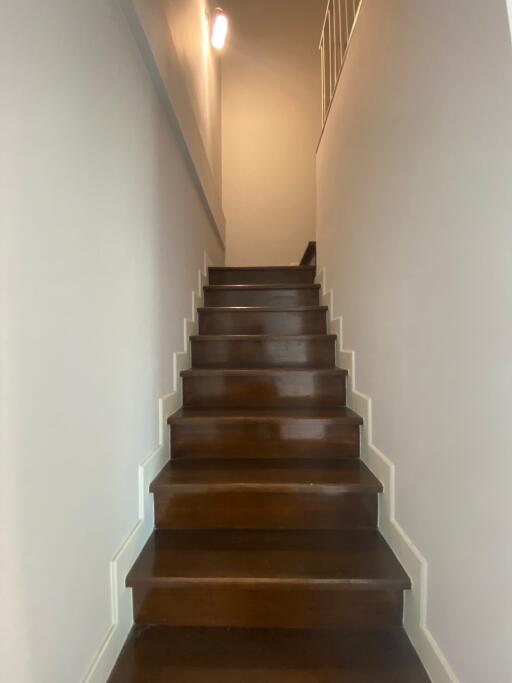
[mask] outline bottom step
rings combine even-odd
[[[155,530],[128,575],[126,585],[133,588],[134,621],[139,624],[181,627],[303,628],[364,628],[399,627],[402,622],[404,590],[410,588],[410,580],[380,534],[373,530],[342,531],[264,530]]]
[[[429,683],[429,679],[406,635],[401,629],[378,632],[306,631],[257,630],[151,627],[135,629],[129,638],[108,683],[231,683]]]

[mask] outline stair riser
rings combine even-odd
[[[370,632],[358,629],[349,632],[340,629],[326,630],[210,629],[153,627],[138,626],[133,630],[108,683],[431,683],[431,679],[424,670],[405,632],[401,629],[378,630]]]
[[[249,422],[227,422],[211,420],[194,424],[176,424],[171,426],[171,446],[173,457],[254,458],[313,458],[359,458],[359,426],[335,421],[293,419],[289,421]]]
[[[315,268],[299,269],[270,269],[263,268],[249,270],[237,269],[219,270],[209,269],[209,285],[256,284],[266,284],[313,283],[315,276]]]
[[[208,335],[221,334],[227,335],[232,334],[266,334],[285,335],[326,334],[326,314],[324,310],[316,311],[225,311],[218,311],[212,309],[199,311],[199,333]]]
[[[184,407],[193,408],[273,408],[340,407],[345,405],[345,376],[341,374],[301,373],[246,376],[239,375],[231,376],[187,376],[183,378],[183,399]]]
[[[256,290],[242,291],[232,290],[226,291],[205,289],[204,294],[205,306],[285,306],[314,306],[319,305],[319,290],[316,288],[309,288],[305,289],[294,289]]]
[[[400,627],[402,619],[403,597],[401,590],[352,590],[344,588],[288,586],[284,587],[256,587],[252,588],[211,583],[204,585],[199,584],[194,586],[168,587],[136,586],[133,591],[135,620],[139,624],[163,624],[175,626],[265,628],[379,628]]]
[[[192,366],[199,368],[242,368],[265,367],[295,367],[299,368],[316,367],[333,367],[335,363],[335,339],[327,337],[325,339],[305,340],[250,340],[246,341],[212,340],[192,340]]]
[[[213,491],[207,489],[189,492],[181,492],[176,489],[155,492],[156,524],[158,528],[185,529],[221,529],[225,528],[242,529],[338,529],[342,530],[375,528],[377,523],[377,493],[344,493],[305,491],[282,492],[225,490]]]

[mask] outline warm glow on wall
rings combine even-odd
[[[224,48],[225,43],[228,30],[228,19],[225,13],[219,8],[217,8],[214,14],[212,26],[211,42],[213,47],[220,50]]]

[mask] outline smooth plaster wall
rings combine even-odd
[[[210,34],[212,14],[216,4],[205,0],[159,0],[163,3],[169,27],[181,68],[185,77],[198,126],[212,171],[220,194],[222,187],[221,121],[220,70],[219,54],[210,47]]]
[[[0,26],[0,87],[4,95],[0,112],[0,235],[1,447],[0,470],[0,603],[3,607],[0,640],[0,680],[11,683],[79,683],[105,637],[111,622],[109,562],[138,519],[138,467],[158,443],[158,398],[172,390],[172,352],[183,349],[183,318],[189,316],[204,249],[220,265],[224,256],[207,217],[168,119],[158,99],[118,2],[101,0],[9,0],[2,4]]]
[[[319,266],[327,268],[328,286],[334,287],[335,315],[343,315],[344,347],[356,351],[358,389],[373,398],[373,441],[396,465],[397,520],[429,562],[428,626],[462,683],[509,683],[512,679],[512,516],[510,512],[510,484],[512,480],[512,422],[510,418],[512,311],[512,55],[505,0],[454,1],[365,0],[318,155],[318,232]]]
[[[320,67],[318,47],[325,4],[324,0],[227,0],[222,4],[230,19],[230,39],[222,60],[223,201],[226,218],[226,260],[229,265],[273,265],[298,263],[307,244],[315,236],[315,152],[321,125]]]

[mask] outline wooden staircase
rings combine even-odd
[[[156,529],[129,574],[126,584],[133,589],[135,627],[110,678],[111,683],[218,683],[324,683],[425,683],[429,680],[402,628],[403,594],[410,586],[408,577],[377,530],[378,495],[382,486],[359,459],[360,417],[345,406],[345,372],[335,367],[335,336],[327,334],[326,308],[319,305],[319,286],[314,284],[315,266],[275,268],[210,268],[204,308],[199,309],[199,335],[192,337],[192,368],[183,372],[183,409],[170,418],[172,459],[151,485],[155,502]]]

